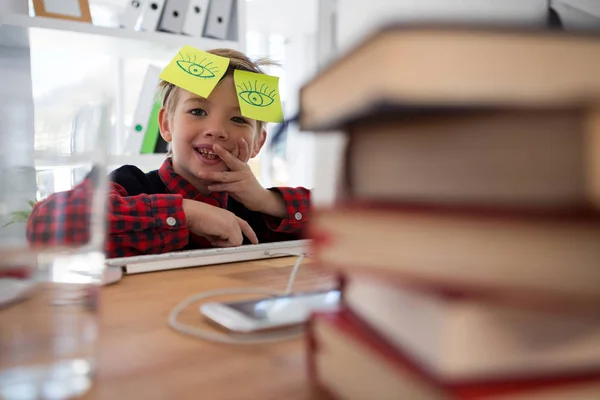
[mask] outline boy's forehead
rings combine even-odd
[[[185,89],[181,88],[180,89],[183,93],[182,100],[184,101],[188,100],[193,101],[206,101],[210,102],[216,100],[221,104],[235,107],[239,107],[239,102],[237,98],[237,91],[236,93],[232,77],[226,76],[216,86],[208,97],[208,99],[193,93]]]

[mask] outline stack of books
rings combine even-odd
[[[316,314],[310,319],[308,347],[310,375],[319,391],[337,399],[600,399],[600,101],[600,39],[592,35],[518,29],[434,26],[388,26],[336,61],[301,89],[300,126],[305,131],[344,130],[348,136],[342,179],[335,205],[313,209],[311,223],[317,266],[339,272],[343,305],[338,312]]]

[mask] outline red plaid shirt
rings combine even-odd
[[[203,202],[217,207],[229,209],[228,205],[237,207],[232,212],[247,220],[255,231],[260,242],[287,240],[299,238],[307,223],[310,200],[310,191],[302,187],[294,188],[283,187],[270,189],[281,193],[289,216],[283,219],[250,211],[232,199],[224,192],[214,192],[207,196],[201,195],[197,189],[174,171],[170,159],[166,159],[158,171],[163,186],[157,194],[153,194],[145,175],[134,166],[125,166],[111,174],[111,179],[122,170],[126,179],[118,179],[122,184],[111,181],[108,202],[108,234],[105,248],[109,258],[145,254],[155,254],[184,249],[191,249],[211,247],[207,240],[192,233],[188,229],[182,203],[184,198]],[[89,240],[89,216],[92,181],[88,178],[69,191],[56,193],[36,204],[28,221],[27,230],[28,241],[35,245],[81,245]]]

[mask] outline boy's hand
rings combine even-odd
[[[212,191],[223,191],[227,192],[236,200],[252,211],[262,211],[265,202],[271,201],[271,193],[261,186],[247,163],[250,153],[248,143],[242,138],[239,139],[239,158],[235,156],[221,146],[216,144],[213,146],[213,150],[223,161],[229,167],[230,171],[215,172],[209,171],[203,171],[198,173],[198,177],[207,181],[214,182],[207,187]]]
[[[227,247],[240,246],[243,242],[243,234],[254,244],[258,243],[257,236],[248,223],[234,214],[227,210],[194,200],[187,199],[183,199],[183,209],[186,215],[187,225],[189,230],[198,235],[206,237],[214,247]]]

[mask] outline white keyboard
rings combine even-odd
[[[113,267],[123,267],[125,272],[129,274],[199,266],[213,265],[218,264],[262,259],[306,254],[310,249],[310,239],[265,243],[253,245],[244,245],[236,247],[203,249],[165,253],[163,254],[138,256],[107,259],[106,264]]]

